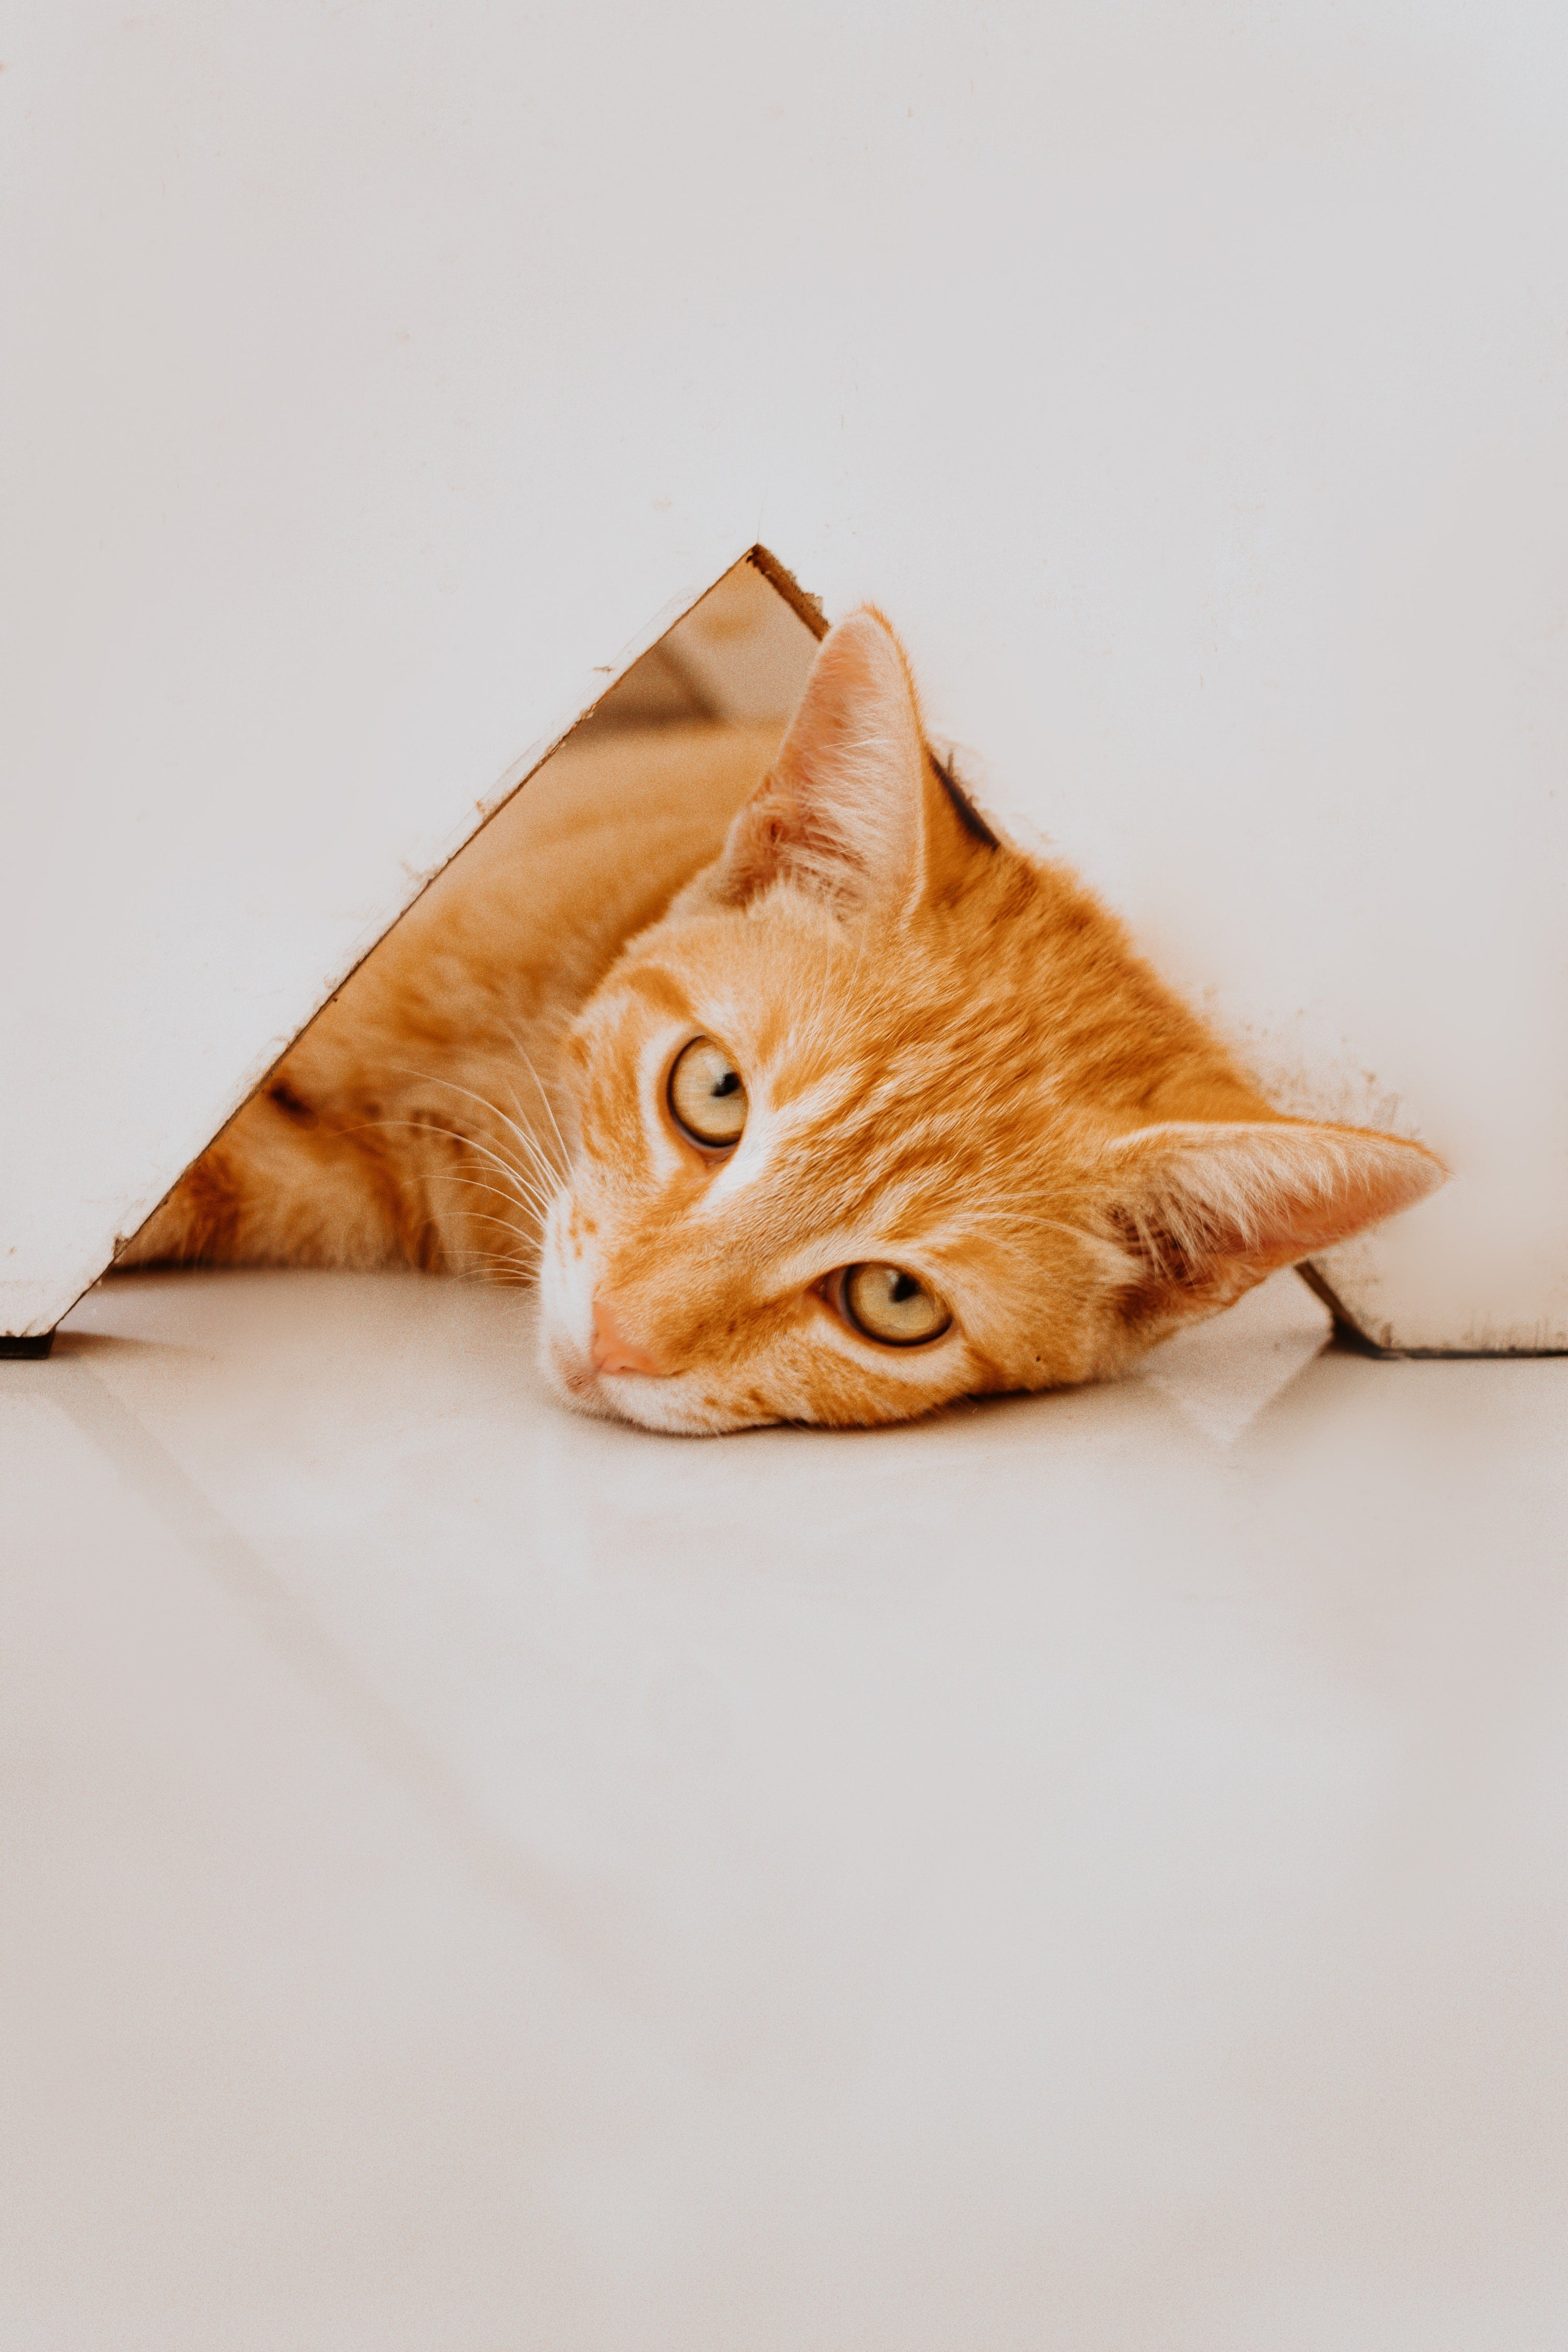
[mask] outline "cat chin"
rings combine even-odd
[[[592,1418],[619,1422],[665,1434],[715,1436],[768,1424],[765,1421],[733,1418],[689,1396],[681,1381],[639,1375],[606,1376],[584,1364],[571,1350],[547,1339],[542,1354],[542,1368],[554,1394],[574,1411]]]
[[[684,1383],[677,1380],[630,1375],[600,1380],[601,1388],[607,1392],[602,1408],[612,1417],[659,1433],[696,1437],[711,1437],[772,1424],[766,1420],[732,1417],[684,1391]]]

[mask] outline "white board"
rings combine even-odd
[[[1568,25],[1542,5],[1156,5],[783,12],[527,11],[279,0],[60,9],[29,0],[12,12],[0,92],[5,247],[5,855],[0,877],[0,1330],[46,1332],[428,874],[623,667],[758,540],[836,613],[874,597],[907,637],[931,719],[1003,817],[1044,830],[1130,918],[1166,974],[1215,1013],[1294,1103],[1397,1124],[1452,1160],[1452,1187],[1328,1269],[1346,1305],[1379,1340],[1436,1348],[1568,1345],[1568,992],[1563,983],[1568,163],[1556,109]]]

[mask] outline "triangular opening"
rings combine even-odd
[[[766,551],[758,547],[733,566],[624,674],[573,731],[577,738],[589,730],[647,728],[668,723],[784,726],[800,697],[816,644],[827,626],[816,600],[809,598]]]
[[[504,1275],[509,1255],[526,1271],[531,1154],[555,1155],[560,1085],[549,1064],[552,1040],[615,953],[718,848],[730,817],[762,777],[799,697],[826,623],[818,606],[764,548],[752,548],[620,674],[556,746],[511,788],[346,978],[116,1258],[121,1266],[190,1262],[420,1265]]]

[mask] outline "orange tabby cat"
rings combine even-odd
[[[1054,1387],[1110,1374],[1179,1324],[1219,1310],[1265,1276],[1424,1197],[1446,1172],[1424,1148],[1384,1135],[1287,1118],[1260,1099],[1224,1047],[1135,955],[1119,924],[1066,872],[995,842],[949,786],[926,748],[903,656],[880,616],[863,610],[830,632],[788,735],[686,729],[569,746],[416,905],[194,1168],[136,1242],[129,1258],[467,1267],[540,1277],[542,1360],[560,1392],[582,1408],[674,1432],[720,1432],[783,1420],[845,1425],[900,1421],[965,1394]]]

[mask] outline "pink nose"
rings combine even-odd
[[[662,1368],[647,1350],[626,1339],[620,1329],[609,1307],[601,1297],[594,1301],[594,1338],[592,1354],[595,1368],[604,1372],[658,1375]]]

